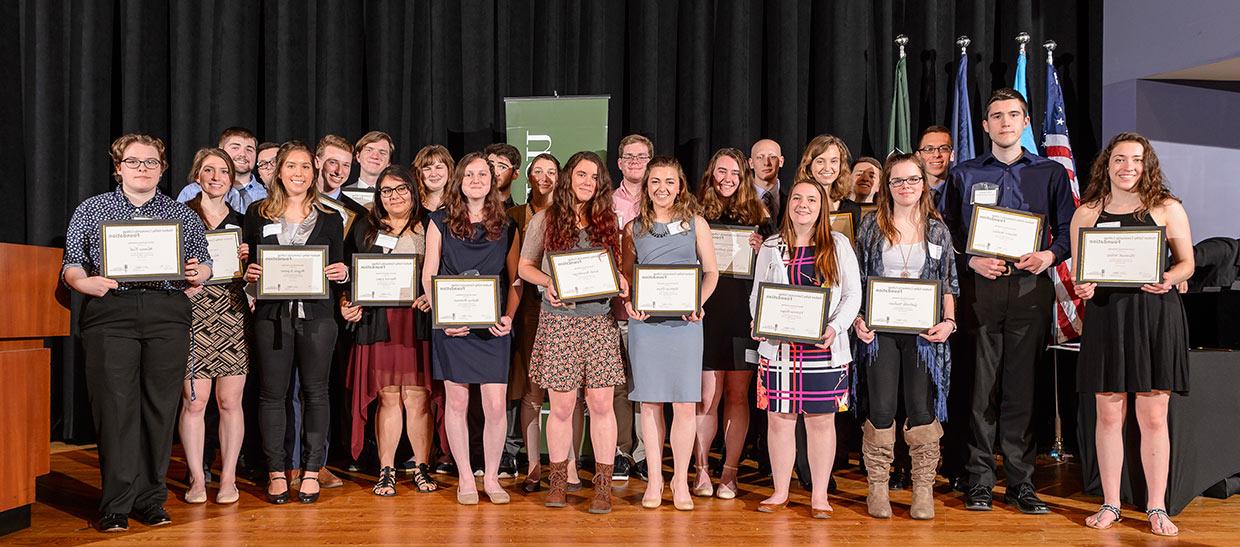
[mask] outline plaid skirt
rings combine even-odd
[[[828,355],[827,359],[802,358],[797,351],[792,351],[789,360],[772,360],[760,357],[756,375],[757,385],[756,390],[757,408],[771,412],[799,414],[817,414],[847,411],[849,407],[849,365],[834,366]],[[813,353],[818,353],[825,350],[818,350]]]
[[[624,368],[620,353],[620,334],[612,315],[578,316],[555,314],[541,309],[530,361],[530,377],[533,382],[546,389],[561,392],[568,392],[583,388],[601,388],[626,384]]]

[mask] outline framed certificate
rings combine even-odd
[[[556,293],[561,301],[570,302],[608,298],[619,294],[619,280],[611,252],[602,248],[587,249],[548,253],[548,260]]]
[[[182,223],[178,220],[130,220],[126,221],[108,221],[101,224],[100,250],[101,258],[101,275],[116,281],[139,281],[184,280],[184,254],[182,242]]]
[[[800,342],[814,344],[820,343],[827,326],[830,298],[830,288],[760,282],[758,300],[754,321],[753,336],[792,342]]]
[[[341,216],[343,220],[343,232],[347,238],[354,221],[356,220],[357,214],[348,208],[341,202],[321,194],[319,200],[321,204],[331,209]]]
[[[258,281],[257,300],[284,299],[312,300],[329,298],[328,284],[324,270],[328,263],[328,246],[324,245],[287,246],[283,245],[259,245],[257,251],[257,263],[263,268]]]
[[[1161,283],[1166,266],[1166,247],[1165,226],[1151,227],[1083,227],[1079,229],[1075,269],[1077,283],[1095,283],[1101,286],[1136,287],[1149,283]]]
[[[431,299],[432,303],[433,328],[439,329],[460,327],[485,328],[495,325],[500,318],[500,281],[498,276],[472,276],[443,275],[432,277]]]
[[[241,230],[233,228],[229,229],[212,230],[205,232],[209,253],[212,259],[212,276],[204,285],[225,284],[242,277],[243,269],[237,253],[238,248],[241,244]]]
[[[939,323],[941,299],[940,295],[941,285],[940,281],[901,278],[872,277],[868,279],[865,317],[867,326],[872,330],[882,332],[914,334],[923,332]]]
[[[1039,250],[1042,237],[1043,216],[1038,214],[992,206],[974,205],[965,254],[995,257],[1010,260],[1019,260],[1021,256]]]
[[[720,275],[749,279],[753,278],[753,267],[756,256],[749,242],[751,235],[757,231],[755,227],[724,225],[710,225],[711,232],[715,253]]]
[[[369,306],[409,306],[417,297],[417,289],[419,280],[418,269],[418,255],[408,254],[359,253],[353,255],[351,273],[351,299],[354,305]]]
[[[342,188],[341,191],[342,195],[346,196],[363,206],[368,208],[372,207],[375,193],[373,188]]]
[[[855,232],[853,224],[852,215],[848,213],[830,213],[830,220],[831,230],[837,232],[844,234],[855,247]]]
[[[635,265],[633,277],[633,294],[632,305],[635,310],[654,316],[667,316],[678,317],[691,314],[700,309],[700,282],[702,271],[700,265]]]

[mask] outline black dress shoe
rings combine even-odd
[[[614,461],[612,477],[612,481],[626,481],[630,478],[631,469],[634,464],[633,460],[629,457],[621,454],[616,457]]]
[[[127,515],[119,513],[103,514],[96,523],[97,530],[101,532],[120,532],[127,531],[129,527]]]
[[[320,497],[321,491],[312,493],[306,493],[299,490],[298,497],[299,502],[303,504],[310,504],[316,502]],[[302,485],[304,485],[306,481],[314,481],[319,484],[318,477],[303,477]]]
[[[986,485],[974,485],[967,491],[965,499],[965,509],[973,511],[988,511],[992,510],[993,494],[990,487]]]
[[[959,476],[949,480],[952,490],[963,493],[967,492],[969,490],[970,486],[967,479],[963,476]]]
[[[269,492],[265,492],[266,499],[269,503],[278,505],[285,504],[289,501],[290,497],[287,486],[285,491],[278,494],[273,494]],[[288,481],[286,477],[282,476],[269,477],[269,481],[283,481],[287,484]]]
[[[171,524],[172,520],[162,505],[154,505],[147,508],[136,511],[137,520],[145,525],[155,527]]]
[[[897,467],[893,467],[889,479],[889,490],[901,490],[908,487],[908,473],[904,470]]]
[[[1051,513],[1048,505],[1037,497],[1034,487],[1029,483],[1022,483],[1008,488],[1004,496],[1004,502],[1015,507],[1021,512],[1027,514],[1046,514]]]
[[[644,481],[648,481],[648,474],[647,463],[644,459],[635,463],[634,463],[631,469],[631,474],[640,480]]]

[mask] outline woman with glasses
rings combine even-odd
[[[378,397],[375,428],[380,468],[379,479],[372,489],[373,495],[396,496],[395,455],[403,430],[408,436],[413,451],[412,486],[419,493],[434,492],[439,486],[432,477],[429,466],[433,433],[430,406],[432,380],[429,342],[416,337],[416,324],[426,320],[425,315],[416,312],[430,310],[426,294],[421,294],[411,306],[360,306],[351,301],[351,295],[345,290],[340,299],[342,317],[354,325],[354,345],[351,352],[346,386],[352,394],[352,412],[351,456],[356,460],[362,452],[369,405]],[[412,177],[404,167],[391,165],[379,174],[372,210],[352,229],[352,239],[347,246],[350,259],[354,253],[411,254],[421,258],[425,253],[425,236],[421,221],[422,211]]]
[[[909,515],[916,520],[934,518],[933,487],[939,459],[939,440],[942,435],[941,421],[946,420],[951,361],[948,337],[956,330],[955,299],[959,292],[951,236],[931,200],[922,162],[913,154],[894,154],[886,164],[887,180],[879,180],[876,214],[865,215],[858,230],[857,245],[863,285],[878,277],[930,280],[939,284],[940,297],[939,322],[924,332],[911,334],[872,331],[863,312],[852,323],[860,344],[857,359],[855,400],[859,408],[868,408],[868,419],[862,424],[862,451],[868,479],[867,512],[875,518],[889,518],[892,514],[889,498],[889,475],[894,455],[897,407],[902,403],[908,420],[900,428],[911,458],[912,505]]]
[[[792,186],[779,233],[766,240],[759,249],[754,270],[754,287],[750,296],[750,315],[756,316],[761,282],[829,288],[829,314],[820,343],[783,342],[759,338],[756,397],[758,408],[768,412],[768,444],[772,469],[773,494],[759,503],[759,512],[776,512],[788,504],[791,475],[797,452],[795,433],[798,414],[804,416],[808,464],[814,476],[829,478],[835,455],[835,414],[849,409],[849,375],[851,359],[848,331],[861,305],[861,290],[855,254],[846,236],[830,230],[828,189],[814,181],[801,181]],[[828,499],[828,481],[818,480],[812,484],[811,513],[814,518],[830,518],[832,509]]]

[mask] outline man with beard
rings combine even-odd
[[[244,213],[250,204],[267,197],[266,188],[254,173],[258,143],[254,134],[247,129],[239,127],[229,127],[220,134],[217,146],[222,149],[232,158],[235,168],[233,185],[225,199],[229,206],[239,213]],[[201,192],[201,187],[197,184],[189,184],[181,190],[177,197],[177,201],[185,203]]]
[[[779,172],[785,162],[780,145],[776,141],[769,139],[761,139],[752,145],[749,163],[754,173],[754,184],[759,197],[766,206],[777,226],[787,197],[786,191],[780,187]]]
[[[486,147],[483,152],[485,159],[492,169],[497,187],[504,201],[505,210],[512,208],[516,204],[511,194],[511,185],[518,176],[521,163],[521,156],[519,151],[512,145],[505,143],[494,143]]]
[[[923,162],[931,191],[933,200],[936,205],[940,202],[943,190],[943,185],[947,178],[949,169],[954,157],[953,145],[949,129],[941,125],[933,125],[926,128],[922,133],[916,153]]]

